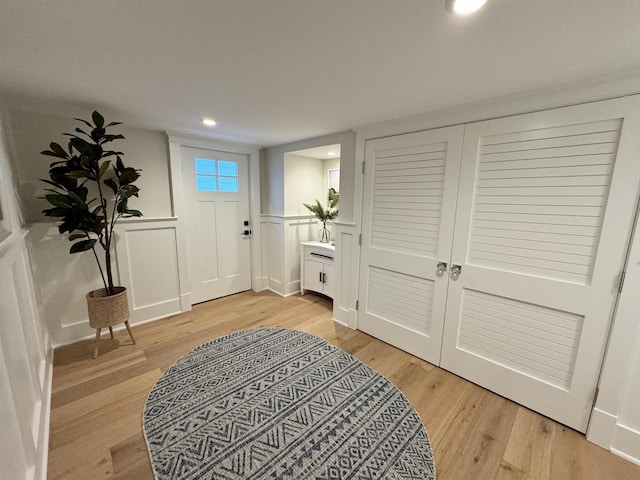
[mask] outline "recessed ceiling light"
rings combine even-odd
[[[484,6],[487,0],[446,0],[445,4],[447,9],[452,12],[458,14],[469,14],[474,12],[478,10],[483,6]]]
[[[329,156],[335,156],[337,155],[336,152],[332,151],[330,151],[326,152],[326,155]]]
[[[202,121],[203,124],[207,126],[215,126],[217,122],[214,120],[210,118],[203,118]]]

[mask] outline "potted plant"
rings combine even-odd
[[[330,240],[330,233],[325,225],[327,221],[337,218],[338,214],[337,206],[339,201],[339,196],[333,187],[328,190],[328,199],[327,208],[324,208],[320,201],[316,199],[316,203],[311,205],[304,203],[303,205],[319,219],[322,223],[323,227],[320,231],[320,241],[327,244]]]
[[[86,131],[78,127],[74,133],[65,133],[70,139],[66,150],[56,142],[50,144],[50,149],[40,153],[59,159],[50,164],[49,179],[43,179],[51,188],[46,188],[44,198],[53,207],[43,210],[45,216],[57,218],[60,222],[58,229],[61,234],[69,234],[69,240],[74,242],[69,249],[71,254],[92,250],[105,288],[88,292],[87,297],[90,326],[97,329],[94,357],[96,357],[101,328],[109,327],[113,338],[112,326],[124,322],[134,344],[135,342],[129,326],[129,311],[125,287],[114,285],[111,257],[116,223],[121,218],[143,216],[140,211],[128,207],[128,200],[133,196],[138,197],[139,188],[133,184],[140,176],[140,170],[125,166],[122,160],[123,153],[105,148],[107,144],[126,137],[120,134],[107,133],[108,128],[121,124],[117,121],[106,124],[102,115],[95,110],[92,115],[92,122],[81,119],[74,119],[89,127]],[[97,251],[101,253],[102,263]]]

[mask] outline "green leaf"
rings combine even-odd
[[[132,196],[138,196],[139,189],[137,186],[133,185],[124,185],[120,187],[120,191],[121,195],[125,198],[129,198]]]
[[[50,145],[51,150],[60,156],[60,158],[65,158],[67,157],[67,153],[58,143],[52,142]]]
[[[87,210],[86,201],[86,197],[84,198],[82,197],[78,194],[72,191],[69,191],[69,196],[73,199],[75,208],[79,208],[83,210]]]
[[[114,134],[112,135],[103,135],[103,142],[105,143],[110,142],[114,140],[121,139],[125,139],[125,137],[123,135],[119,134]]]
[[[86,238],[86,235],[84,234],[73,234],[69,236],[69,240],[71,241],[76,240],[80,238]]]
[[[92,119],[96,127],[100,129],[104,127],[104,118],[99,112],[95,111],[92,114]]]
[[[88,126],[88,127],[93,128],[93,125],[89,122],[86,120],[78,118],[74,118],[74,120],[76,120],[82,122]]]
[[[140,176],[134,168],[128,167],[123,170],[122,173],[118,176],[118,180],[121,185],[127,185],[136,181]]]
[[[123,124],[121,123],[123,122],[111,122],[105,126],[105,128],[108,127],[119,125]]]
[[[138,210],[132,209],[128,209],[124,211],[124,213],[125,215],[135,217],[140,217],[144,215]]]
[[[51,217],[64,217],[68,214],[71,209],[67,208],[56,207],[54,208],[46,209],[41,212],[46,216]]]
[[[76,243],[71,246],[70,251],[71,254],[76,253],[82,252],[90,249],[94,246],[97,241],[96,239],[91,239],[87,240],[84,240]]]
[[[128,198],[124,197],[117,203],[116,208],[117,212],[121,214],[125,213],[127,209],[127,199]]]
[[[68,155],[66,151],[58,144],[54,142],[50,143],[50,150],[46,150],[41,152],[41,154],[49,156],[52,156],[57,158],[68,159]]]
[[[56,207],[68,208],[72,206],[72,201],[66,196],[58,194],[49,194],[44,196],[48,202]]]
[[[60,184],[51,180],[43,179],[39,179],[39,180],[55,187],[59,189],[64,189],[63,185]],[[49,191],[53,191],[48,189],[47,189]]]
[[[83,178],[90,178],[91,176],[92,175],[88,172],[83,170],[74,170],[67,173],[67,177],[70,178],[74,179]]]
[[[99,173],[98,175],[98,179],[101,179],[104,175],[108,169],[110,165],[110,161],[105,161],[100,167]]]
[[[109,156],[125,155],[121,152],[116,151],[112,151],[108,150],[110,151],[104,151],[102,155],[102,158],[111,157]]]
[[[106,185],[113,191],[114,195],[117,194],[118,190],[118,187],[114,180],[111,178],[106,178],[103,183]]]

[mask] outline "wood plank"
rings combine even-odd
[[[141,419],[144,401],[156,378],[180,356],[196,346],[217,337],[241,329],[276,326],[301,330],[321,337],[350,353],[394,382],[413,404],[427,428],[435,457],[438,480],[480,479],[521,480],[579,479],[586,480],[609,478],[623,480],[640,478],[640,468],[586,441],[584,436],[370,336],[347,328],[332,321],[332,303],[328,298],[313,294],[283,298],[269,292],[247,292],[194,306],[192,312],[133,327],[139,345],[127,344],[127,332],[117,332],[115,341],[104,340],[99,357],[93,361],[90,341],[57,349],[55,356],[49,479],[153,480],[153,476],[142,431]]]

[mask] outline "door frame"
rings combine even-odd
[[[187,245],[184,214],[186,207],[183,184],[182,163],[182,147],[189,147],[244,155],[248,155],[249,177],[249,211],[251,235],[251,288],[255,291],[263,291],[262,279],[261,243],[259,226],[260,194],[259,147],[203,137],[167,132],[169,148],[169,175],[171,187],[171,204],[172,216],[177,220],[177,244],[181,291],[181,308],[183,312],[191,310],[192,306],[187,254]]]

